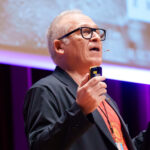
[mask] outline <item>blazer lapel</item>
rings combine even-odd
[[[135,150],[136,149],[133,143],[132,144],[132,140],[130,136],[129,137],[129,133],[126,125],[123,119],[120,114],[118,108],[117,110],[117,105],[116,107],[112,100],[112,98],[110,98],[106,93],[106,100],[108,103],[114,110],[118,116],[120,120],[122,128],[122,130],[124,137],[126,141],[126,143],[129,149],[131,150]]]
[[[94,120],[94,121],[96,125],[100,130],[109,140],[116,148],[116,145],[107,127],[103,119],[99,113],[97,109],[93,112],[92,113]]]
[[[102,117],[99,113],[97,109],[92,113],[93,115],[94,121],[96,125],[100,130],[109,140],[116,148],[116,145],[106,125]],[[127,130],[128,131],[126,126],[117,108],[114,103],[113,103],[111,98],[106,94],[106,99],[107,103],[111,106],[118,116],[122,125],[123,129],[123,131],[125,131],[127,135]],[[128,138],[129,140],[129,137]]]
[[[76,98],[76,93],[78,85],[76,83],[66,72],[59,67],[57,66],[54,72],[53,71],[53,75],[65,85],[66,85],[66,88],[71,95],[75,98]]]
[[[122,127],[124,127],[126,131],[128,131],[127,127],[124,121],[119,112],[119,111],[115,105],[112,101],[112,99],[107,96],[106,99],[107,103],[111,106],[118,116],[122,125]]]

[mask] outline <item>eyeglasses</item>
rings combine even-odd
[[[99,36],[101,41],[104,41],[106,38],[106,30],[105,29],[97,28],[84,27],[80,27],[66,34],[59,38],[57,39],[60,40],[66,37],[79,30],[80,30],[80,32],[82,36],[84,39],[88,39],[88,40],[92,38],[93,34],[93,32],[96,32]]]

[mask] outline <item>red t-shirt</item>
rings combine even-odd
[[[109,130],[115,142],[116,143],[119,150],[128,150],[125,140],[122,133],[120,120],[119,119],[117,115],[110,105],[104,100],[102,104],[102,101],[100,104],[100,109],[98,106],[98,110],[104,120],[106,125],[107,125],[107,127]],[[106,115],[107,116],[108,116],[109,121],[114,132],[112,134],[110,127],[109,123],[108,123]],[[103,105],[103,103],[105,106],[105,109]],[[105,116],[104,114],[105,112]]]

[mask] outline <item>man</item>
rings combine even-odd
[[[106,32],[104,29],[100,29],[92,20],[92,19],[78,11],[66,11],[57,16],[51,25],[48,31],[48,45],[51,56],[57,66],[52,75],[42,79],[31,87],[26,96],[24,108],[24,112],[25,128],[30,147],[31,150],[118,150],[134,150],[136,149],[131,139],[126,126],[118,111],[118,110],[114,102],[107,94],[107,86],[104,81],[105,77],[101,76],[97,76],[91,79],[89,75],[89,68],[93,66],[100,66],[102,62],[102,41],[105,40]]]

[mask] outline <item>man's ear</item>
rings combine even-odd
[[[54,40],[54,48],[56,53],[60,54],[64,54],[64,49],[62,47],[63,44],[62,41],[58,40]]]

